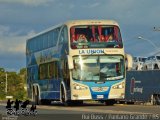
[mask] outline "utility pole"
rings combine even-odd
[[[8,80],[7,76],[8,77],[6,72],[6,80],[5,84],[6,82],[5,87],[5,91],[7,95],[7,87],[8,83],[7,78]]]

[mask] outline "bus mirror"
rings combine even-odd
[[[125,54],[125,58],[126,70],[131,70],[132,69],[133,61],[132,56],[129,54]]]
[[[68,55],[67,58],[68,56],[68,63],[69,69],[73,69],[74,68],[73,63],[73,58],[72,57]]]

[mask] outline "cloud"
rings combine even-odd
[[[14,3],[17,4],[17,3],[26,5],[35,6],[44,5],[48,5],[50,2],[54,2],[54,0],[0,0],[0,3],[12,3],[10,4]]]
[[[19,35],[20,33],[20,31],[11,32],[11,29],[7,26],[0,25],[0,54],[9,53],[11,54],[16,53],[21,53],[25,54],[25,49],[26,39],[31,36],[35,34],[35,32],[33,31],[28,32],[26,35]]]
[[[18,29],[20,30],[14,31],[12,30],[14,29],[8,26],[0,25],[0,59],[1,57],[0,63],[0,67],[2,67],[6,69],[8,71],[18,71],[20,68],[25,67],[25,56],[26,40],[32,36],[36,34],[33,30],[31,30],[27,33],[22,35],[21,33],[25,31]]]
[[[0,62],[0,67],[2,67],[6,69],[8,71],[17,71],[21,68],[25,67],[26,65],[25,66],[26,61],[25,63],[25,58],[26,58],[24,53],[13,53],[11,54],[4,53],[0,54],[1,59]]]
[[[0,25],[0,34],[1,36],[7,34],[5,33],[9,31],[9,27],[7,26]]]
[[[26,40],[30,37],[36,34],[35,33],[33,30],[32,30],[25,35],[21,35],[21,32],[24,30],[13,31],[10,27],[6,26],[0,25],[0,56],[1,58],[0,63],[0,67],[2,67],[6,69],[8,71],[18,71],[20,68],[25,67],[25,52]]]
[[[95,3],[90,4],[85,7],[91,8],[94,8],[99,6],[101,4],[99,2],[95,2]]]

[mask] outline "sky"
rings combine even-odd
[[[115,20],[119,23],[123,40],[125,47],[125,51],[133,56],[148,56],[158,50],[158,49],[152,46],[147,40],[149,40],[158,47],[160,46],[160,38],[159,40],[160,32],[160,17],[159,13],[160,9],[160,0],[0,0],[0,67],[2,67],[9,71],[17,71],[21,68],[26,66],[25,49],[26,39],[48,28],[57,24],[62,23],[69,20],[84,19],[104,19]],[[139,36],[143,37],[145,39],[138,39]],[[154,26],[157,30],[155,32]]]

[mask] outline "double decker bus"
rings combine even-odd
[[[108,105],[109,104],[114,104],[116,100],[124,99],[125,91],[126,70],[125,67],[125,57],[124,48],[119,27],[118,23],[116,21],[108,20],[74,20],[50,28],[28,39],[26,45],[26,53],[27,75],[27,80],[28,96],[37,104],[49,104],[53,101],[60,101],[67,105],[75,103],[82,104],[84,100],[94,100],[104,102]]]

